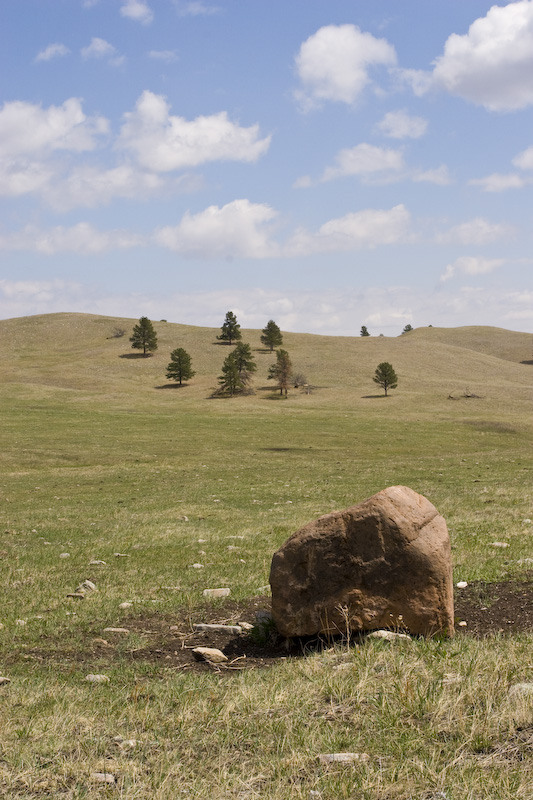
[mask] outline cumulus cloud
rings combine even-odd
[[[380,132],[389,137],[399,139],[411,138],[416,139],[421,137],[426,133],[428,125],[428,121],[422,117],[414,116],[410,116],[405,109],[396,111],[388,112],[378,124],[377,128]]]
[[[154,17],[152,10],[144,0],[124,0],[120,8],[120,14],[125,17],[143,24],[148,24],[152,22]]]
[[[466,256],[458,258],[455,262],[446,266],[445,271],[441,276],[441,281],[444,282],[450,279],[459,273],[471,276],[484,275],[492,272],[501,266],[505,263],[505,259],[489,259],[478,257]]]
[[[396,63],[396,54],[394,48],[384,39],[378,39],[352,24],[330,25],[321,28],[303,43],[295,59],[296,69],[303,88],[295,95],[305,109],[323,101],[333,101],[354,104],[370,81],[369,71],[372,67],[382,65],[389,66]]]
[[[519,0],[502,6],[493,5],[485,16],[474,21],[465,35],[452,34],[446,42],[443,55],[437,59],[433,73],[433,82],[451,93],[495,111],[508,111],[524,108],[533,103],[533,0]]]
[[[88,118],[83,112],[81,102],[78,98],[70,98],[60,106],[52,105],[44,109],[39,105],[21,101],[6,102],[0,110],[0,160],[11,159],[21,156],[41,155],[56,150],[67,150],[77,152],[92,150],[97,146],[97,138],[108,132],[109,124],[105,118],[97,116]]]
[[[520,175],[513,173],[506,174],[496,173],[477,179],[472,179],[467,183],[474,186],[480,186],[485,192],[496,192],[505,191],[509,189],[519,189],[529,184],[528,181]]]
[[[259,125],[255,125],[245,128],[229,120],[226,111],[209,116],[201,116],[191,121],[169,114],[170,108],[164,97],[145,90],[137,102],[135,110],[124,115],[125,119],[117,145],[133,155],[141,166],[156,172],[163,172],[190,167],[216,160],[228,160],[254,162],[269,149],[271,136],[259,139]]]
[[[26,226],[23,230],[5,235],[0,234],[0,251],[31,251],[48,255],[64,252],[69,252],[83,254],[97,254],[110,250],[132,248],[140,245],[144,242],[139,235],[123,230],[100,231],[88,223],[81,222],[70,227],[57,226],[47,230],[39,229],[33,226]]]
[[[70,49],[65,45],[61,43],[54,43],[49,45],[38,53],[34,62],[49,61],[55,58],[63,57],[71,53]]]
[[[516,156],[512,161],[513,165],[521,169],[525,170],[529,170],[533,169],[533,146],[531,146]]]
[[[402,203],[389,210],[369,209],[347,214],[343,217],[330,220],[325,223],[315,232],[309,232],[303,229],[296,231],[285,246],[283,251],[286,255],[294,257],[327,252],[343,252],[397,243],[409,240],[410,214]]]
[[[492,223],[482,217],[478,217],[466,222],[454,226],[447,231],[438,235],[435,240],[440,243],[456,243],[466,245],[482,245],[490,243],[506,237],[514,232],[514,228],[506,223]]]
[[[89,45],[81,49],[81,55],[85,60],[92,59],[102,60],[106,59],[108,63],[113,66],[120,66],[125,62],[125,57],[120,55],[114,46],[102,38],[97,37],[93,37]]]
[[[366,143],[362,143],[354,147],[341,150],[336,157],[337,166],[327,167],[321,180],[328,181],[342,176],[355,175],[368,175],[372,173],[387,171],[398,171],[404,168],[403,156],[401,152],[396,150],[377,147]]]
[[[156,242],[161,245],[177,252],[209,258],[226,257],[262,258],[277,255],[277,247],[270,239],[270,224],[278,214],[269,205],[252,203],[246,199],[239,199],[220,207],[214,205],[196,214],[186,213],[178,225],[163,227],[155,235]]]

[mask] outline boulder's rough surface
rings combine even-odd
[[[308,524],[291,536],[273,556],[270,576],[273,618],[280,633],[286,636],[302,636],[323,633],[329,634],[397,627],[422,635],[453,634],[454,621],[452,569],[450,541],[445,520],[428,500],[407,487],[393,485],[358,505],[343,511],[327,514]]]

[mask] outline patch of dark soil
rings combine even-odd
[[[173,670],[230,672],[239,670],[264,668],[289,658],[297,658],[332,644],[318,638],[286,640],[267,629],[265,635],[259,636],[244,631],[240,634],[214,631],[194,631],[194,623],[209,623],[235,625],[242,622],[256,624],[256,611],[270,611],[271,601],[269,596],[257,596],[241,602],[229,599],[201,605],[192,610],[183,609],[171,615],[152,612],[148,615],[122,620],[121,625],[135,636],[96,630],[88,638],[86,648],[68,649],[37,648],[26,651],[24,658],[44,663],[56,662],[69,669],[73,663],[93,665],[96,660],[102,669],[118,660],[152,662]],[[493,634],[510,635],[533,630],[533,573],[529,573],[523,581],[514,580],[496,583],[475,582],[460,590],[456,589],[455,612],[456,622],[465,621],[467,626],[456,626],[456,634],[482,638]],[[229,661],[219,667],[196,661],[192,653],[193,648],[201,646],[221,649]],[[362,642],[364,634],[353,638]]]
[[[457,634],[469,635],[481,638],[491,634],[510,634],[528,631],[533,631],[533,575],[529,574],[524,581],[511,580],[497,583],[474,582],[463,589],[455,591],[455,615],[457,622],[466,621],[466,626],[456,626]]]

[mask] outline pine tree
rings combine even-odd
[[[145,356],[149,352],[157,351],[157,335],[150,320],[146,317],[144,315],[134,327],[132,336],[130,337],[131,347],[135,349],[142,349]]]
[[[233,355],[240,375],[243,381],[243,383],[247,385],[251,379],[251,374],[257,370],[257,366],[254,358],[251,352],[251,348],[248,343],[240,342],[236,345]]]
[[[231,397],[237,392],[242,391],[245,387],[243,380],[239,371],[234,353],[232,352],[225,358],[222,368],[222,374],[218,379],[221,392],[229,393]]]
[[[262,331],[260,339],[263,344],[269,348],[271,352],[283,343],[283,337],[279,327],[273,320],[270,320]]]
[[[288,352],[282,349],[280,349],[276,351],[277,358],[276,363],[269,368],[268,379],[276,380],[281,394],[285,394],[287,397],[288,387],[291,381],[292,373],[292,364]]]
[[[361,328],[360,335],[362,337],[369,337],[370,335],[370,334],[366,326],[363,325]]]
[[[236,316],[231,310],[226,313],[225,321],[221,327],[221,335],[217,336],[218,340],[226,342],[230,345],[235,341],[239,341],[242,337],[240,326],[237,322]]]
[[[402,334],[405,334],[413,330],[414,330],[411,324],[406,324],[408,325],[405,325],[402,331]]]
[[[192,369],[191,364],[191,356],[182,348],[177,348],[171,352],[170,357],[171,360],[167,367],[166,376],[169,379],[177,381],[181,385],[183,380],[188,380],[196,374]]]
[[[397,387],[398,383],[398,378],[391,364],[387,362],[381,362],[375,370],[375,374],[373,380],[384,389],[386,397],[387,395],[388,389],[393,389]]]

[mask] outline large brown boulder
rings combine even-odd
[[[438,634],[454,635],[453,589],[450,542],[445,520],[428,500],[407,487],[393,485],[354,507],[322,516],[293,534],[273,556],[270,577],[273,617],[279,632],[288,637],[323,633],[330,634],[396,627],[427,636]]]

